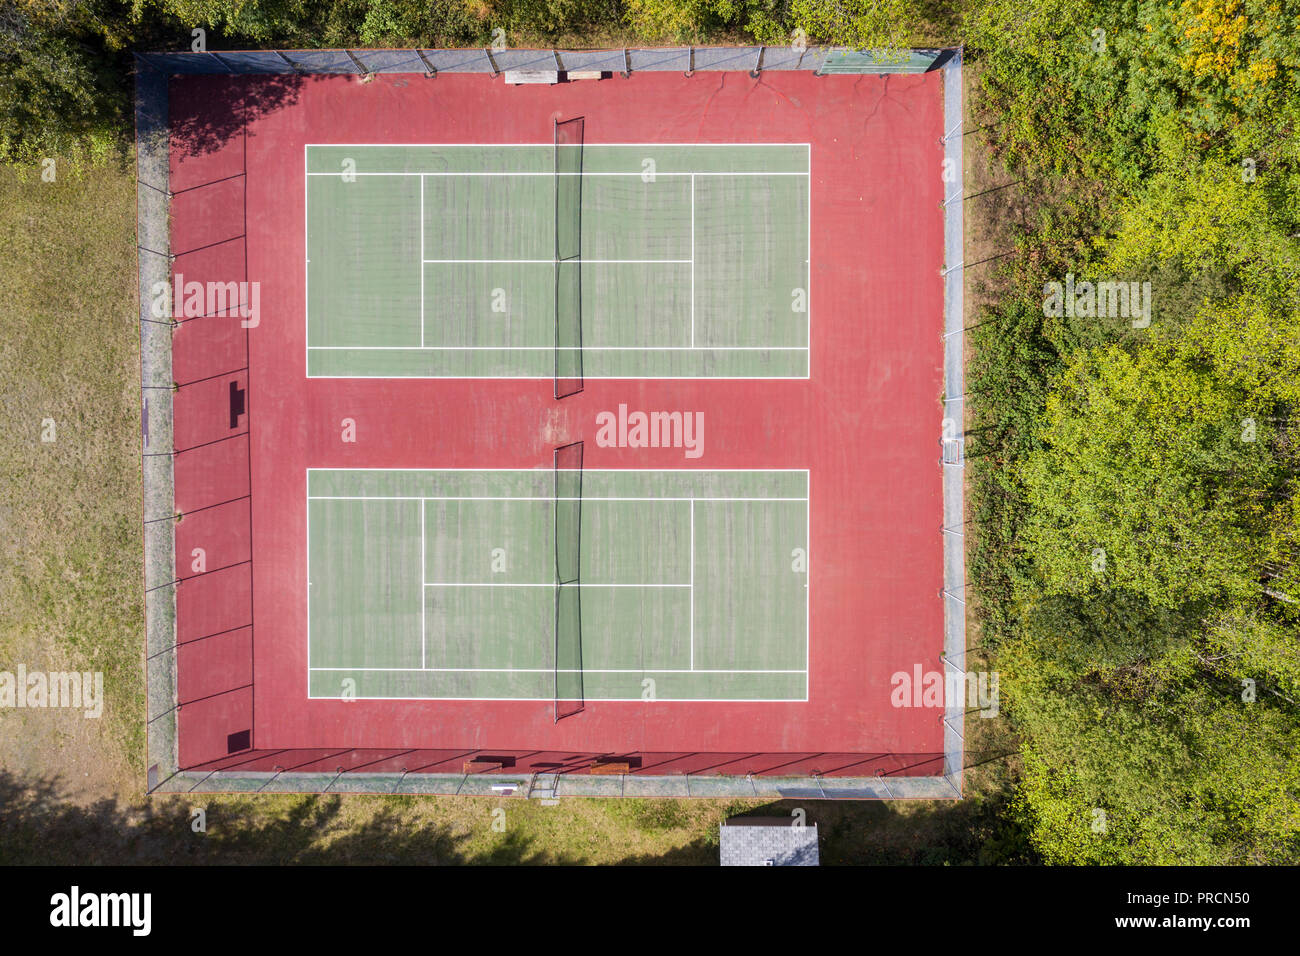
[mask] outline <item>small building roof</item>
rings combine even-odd
[[[800,825],[788,818],[740,818],[730,819],[720,827],[720,856],[722,866],[819,866],[818,832],[816,824]]]

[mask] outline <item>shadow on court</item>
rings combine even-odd
[[[208,77],[190,78],[187,82],[205,83],[206,87],[187,89],[181,101],[173,97],[174,106],[170,121],[173,148],[186,157],[212,153],[229,146],[237,137],[242,135],[246,125],[274,112],[295,105],[308,78],[303,76],[259,76],[237,78]]]

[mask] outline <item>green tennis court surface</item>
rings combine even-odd
[[[308,472],[309,671],[311,697],[416,698],[554,699],[579,685],[586,700],[805,700],[807,696],[807,607],[808,476],[806,471],[583,471],[580,531],[565,473],[540,470],[312,470]],[[580,550],[580,584],[558,588],[559,566]],[[575,591],[580,598],[580,639],[569,617]]]
[[[808,373],[810,155],[808,145],[542,145],[469,146],[306,146],[307,374],[331,377],[553,377],[563,349],[581,351],[585,377],[806,377]],[[579,327],[580,335],[561,338],[558,327]],[[572,254],[557,254],[557,246],[570,242]]]

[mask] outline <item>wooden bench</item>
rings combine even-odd
[[[506,84],[546,84],[553,85],[559,83],[559,73],[555,71],[541,71],[505,70],[504,75]]]
[[[604,76],[603,71],[596,70],[564,71],[505,70],[504,75],[506,83],[515,85],[526,84],[541,84],[554,85],[561,82],[568,82],[582,80],[601,80]]]
[[[630,764],[626,761],[607,761],[597,760],[590,768],[589,773],[595,775],[612,775],[625,774],[630,772]]]

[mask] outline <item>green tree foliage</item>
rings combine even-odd
[[[996,155],[1030,183],[1040,227],[1023,233],[972,333],[970,475],[976,532],[970,563],[986,642],[995,645],[1006,709],[1022,737],[1024,762],[1014,810],[1035,851],[1053,863],[1294,861],[1298,852],[1295,792],[1300,662],[1297,607],[1296,384],[1299,378],[1297,139],[1296,3],[996,1],[971,10],[964,32],[982,87],[976,101]],[[1151,281],[1155,322],[1148,330],[1088,316],[1043,316],[1044,282],[1063,282],[1068,271],[1078,278]],[[1104,570],[1095,570],[1095,548],[1104,548]]]
[[[1120,4],[1085,0],[994,0],[971,9],[964,30],[972,58],[979,63],[983,106],[996,116],[999,126],[992,145],[1010,165],[1062,174],[1094,176],[1112,166],[1132,164],[1129,154],[1147,138],[1142,124],[1124,124],[1123,81],[1114,47]]]
[[[1300,67],[1300,5],[1291,0],[1184,0],[1158,7],[1155,13],[1140,20],[1151,41],[1141,70],[1151,72],[1161,88],[1176,90],[1183,115],[1198,131],[1211,132],[1258,117],[1267,121],[1296,93],[1297,71]]]
[[[737,31],[743,36],[766,43],[788,43],[786,0],[626,0],[626,19],[636,35],[650,42],[698,42],[707,37]]]
[[[1132,274],[1170,266],[1175,270],[1165,275],[1155,291],[1161,300],[1167,290],[1194,284],[1210,275],[1227,279],[1227,289],[1250,291],[1255,297],[1286,300],[1300,288],[1300,179],[1284,165],[1235,162],[1218,150],[1202,156],[1175,144],[1160,156],[1157,169],[1139,193],[1130,199],[1120,213],[1115,236],[1106,245],[1107,266],[1113,274]],[[1183,320],[1176,310],[1160,307],[1158,315],[1171,323]]]
[[[859,49],[896,50],[906,46],[907,38],[916,18],[916,5],[906,0],[791,0],[791,12],[794,26],[816,41]]]
[[[88,148],[101,153],[119,139],[126,120],[123,47],[132,37],[128,22],[129,10],[108,0],[88,0],[84,2],[0,0],[0,160],[32,163],[45,156],[64,155]]]
[[[1296,92],[1300,84],[1300,6],[1298,0],[994,0],[971,9],[965,27],[966,42],[981,65],[986,105],[999,117],[998,146],[1012,163],[1064,174],[1114,177],[1134,184],[1145,174],[1159,150],[1154,134],[1166,117],[1189,130],[1198,149],[1229,137],[1250,150],[1284,135],[1296,118]]]
[[[917,19],[916,5],[908,0],[626,0],[628,22],[639,37],[652,41],[688,42],[737,30],[752,40],[772,45],[798,42],[821,43],[864,49],[896,50],[904,47]]]
[[[299,48],[401,44],[405,42],[455,46],[488,42],[492,25],[507,28],[519,25],[516,8],[526,6],[532,23],[553,22],[580,9],[581,0],[545,0],[530,4],[501,5],[501,9],[477,0],[265,0],[158,0],[161,10],[180,24],[212,30],[219,44],[221,37],[258,46]]]
[[[1024,754],[1024,774],[1017,805],[1029,822],[1030,840],[1046,862],[1069,864],[1259,864],[1291,861],[1300,850],[1300,816],[1293,794],[1300,780],[1293,754],[1300,741],[1293,716],[1194,686],[1173,685],[1144,700],[1128,699],[1086,684],[1049,689],[1016,710],[1023,731],[1032,741]]]
[[[1282,396],[1293,389],[1280,383],[1300,373],[1287,351],[1264,354],[1220,351],[1236,341],[1258,345],[1267,324],[1249,325],[1255,314],[1247,303],[1234,303],[1233,307],[1211,311],[1183,334],[1158,331],[1133,354],[1120,346],[1082,353],[1072,362],[1048,402],[1039,449],[1027,457],[1020,471],[1036,508],[1028,523],[1025,544],[1041,573],[1042,585],[1051,593],[1084,594],[1099,588],[1117,588],[1140,594],[1159,606],[1172,607],[1222,594],[1244,599],[1261,591],[1264,563],[1275,560],[1268,532],[1290,511],[1284,485],[1294,463],[1278,456],[1272,419],[1283,409]],[[1300,335],[1300,321],[1290,316],[1292,335]]]
[[[1119,592],[1082,598],[1046,598],[1026,606],[1023,634],[1004,646],[998,657],[1010,709],[1025,741],[1021,784],[1013,806],[1035,849],[1047,862],[1077,864],[1223,864],[1285,862],[1300,852],[1300,813],[1293,795],[1300,773],[1293,754],[1300,741],[1295,705],[1278,689],[1282,681],[1254,683],[1264,673],[1297,675],[1294,640],[1273,624],[1270,642],[1260,640],[1261,620],[1250,634],[1240,621],[1223,620],[1207,634],[1196,624],[1206,605],[1166,611]],[[1252,676],[1249,694],[1242,675]],[[1252,658],[1237,654],[1246,645]],[[1271,661],[1258,656],[1272,650]]]
[[[1023,629],[999,657],[1011,711],[1030,742],[1019,806],[1031,819],[1031,840],[1046,859],[1058,862],[1280,862],[1300,850],[1300,819],[1292,793],[1298,773],[1292,754],[1300,739],[1295,703],[1300,671],[1296,600],[1298,459],[1288,431],[1300,391],[1300,316],[1241,297],[1209,305],[1184,327],[1157,328],[1146,340],[1077,352],[1049,398],[1038,446],[1024,456],[1020,469],[1031,504],[1020,543],[1035,569],[1035,587],[1022,592]],[[1109,823],[1101,834],[1090,827],[1099,808]]]
[[[1256,695],[1271,704],[1300,702],[1300,647],[1297,643],[1294,617],[1257,603],[1216,610],[1205,622],[1204,641],[1205,652],[1199,660],[1227,680],[1246,689],[1245,681],[1253,681]]]

